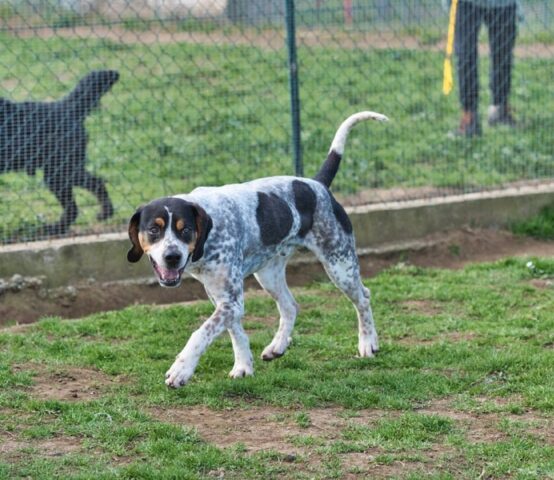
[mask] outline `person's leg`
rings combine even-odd
[[[456,19],[455,40],[455,49],[457,60],[457,70],[460,102],[463,112],[458,134],[470,136],[480,134],[480,125],[478,115],[478,100],[479,94],[478,71],[478,34],[482,20],[483,10],[471,3],[461,0],[458,4]]]
[[[492,100],[492,104],[489,110],[489,124],[506,124],[511,125],[515,124],[509,109],[509,96],[511,88],[511,79],[513,60],[513,52],[516,36],[516,4],[510,6],[487,9],[485,20],[487,24],[489,35],[491,63],[490,70],[490,85]]]

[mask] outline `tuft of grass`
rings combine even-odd
[[[549,206],[542,209],[540,213],[534,217],[526,221],[518,222],[511,226],[511,230],[518,235],[524,235],[545,240],[554,240],[554,206]]]

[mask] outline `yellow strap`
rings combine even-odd
[[[458,0],[452,0],[450,9],[448,31],[446,47],[446,54],[444,62],[443,77],[443,93],[446,95],[450,94],[453,88],[452,58],[453,49],[455,34],[455,30],[457,7]]]

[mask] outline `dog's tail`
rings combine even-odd
[[[62,100],[68,103],[80,117],[86,117],[91,111],[99,106],[101,97],[107,92],[119,78],[119,72],[112,70],[99,70],[91,72],[81,79],[72,92]]]
[[[332,142],[327,158],[314,178],[329,188],[338,170],[344,151],[345,143],[349,132],[356,123],[369,119],[381,121],[388,121],[387,116],[371,111],[363,111],[352,115],[343,122],[338,129]]]

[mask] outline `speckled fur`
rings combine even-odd
[[[323,265],[332,282],[351,300],[357,311],[359,336],[358,349],[360,357],[371,357],[378,349],[378,340],[371,311],[369,290],[362,285],[351,225],[347,215],[328,189],[339,163],[329,165],[329,159],[318,175],[317,180],[285,176],[263,178],[248,182],[217,187],[200,187],[188,194],[178,195],[169,198],[182,200],[184,206],[200,206],[211,220],[212,228],[204,244],[203,257],[191,262],[187,255],[191,248],[190,244],[181,243],[183,261],[175,268],[183,268],[184,272],[202,282],[210,299],[215,307],[214,313],[191,337],[166,375],[166,385],[176,388],[186,384],[193,374],[200,357],[205,350],[218,335],[227,330],[231,336],[235,360],[230,376],[234,378],[253,374],[253,361],[248,338],[240,322],[244,312],[243,279],[253,273],[260,284],[276,301],[280,315],[279,327],[272,341],[262,352],[262,359],[268,361],[283,356],[290,342],[298,307],[286,283],[285,272],[287,261],[298,248],[303,247],[312,251]],[[368,112],[363,112],[346,120],[338,130],[329,153],[332,162],[340,162],[348,130],[358,121],[368,118],[382,120],[387,118]],[[170,242],[174,248],[178,234],[169,232]],[[156,261],[163,262],[164,255],[162,247]],[[136,234],[136,224],[129,228]],[[265,211],[260,212],[259,205],[264,205]],[[272,223],[284,221],[285,226]],[[267,212],[267,208],[280,210]]]

